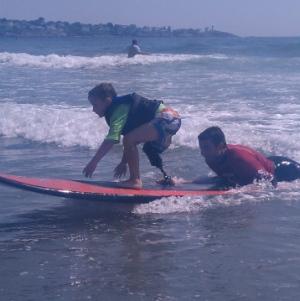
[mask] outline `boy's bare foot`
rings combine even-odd
[[[142,181],[139,179],[131,180],[133,179],[129,179],[125,181],[121,181],[117,183],[118,187],[126,188],[141,189],[142,187]]]

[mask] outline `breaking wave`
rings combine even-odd
[[[131,65],[147,65],[159,63],[168,63],[203,59],[214,60],[222,60],[227,59],[227,56],[219,54],[204,55],[184,54],[156,54],[144,56],[137,56],[129,60],[125,54],[111,55],[102,55],[91,57],[68,55],[63,56],[63,55],[52,54],[48,55],[33,55],[25,53],[18,53],[0,52],[0,64],[7,64],[16,66],[42,68],[88,68],[111,67],[115,67]]]
[[[274,154],[290,156],[298,160],[300,156],[300,144],[297,131],[291,130],[299,121],[296,112],[300,112],[300,106],[296,104],[279,106],[277,110],[279,114],[270,116],[269,112],[252,109],[241,103],[236,108],[234,114],[230,111],[231,107],[225,108],[221,111],[213,106],[208,107],[203,104],[191,105],[177,104],[176,109],[182,113],[182,127],[174,137],[171,148],[180,147],[197,148],[197,137],[199,132],[209,126],[217,124],[224,129],[226,133],[230,131],[229,142],[249,145],[257,149],[263,149],[266,154]],[[89,107],[78,107],[66,105],[17,104],[13,102],[0,102],[0,135],[8,137],[20,137],[44,143],[54,143],[61,146],[83,146],[91,148],[96,148],[98,144],[105,136],[108,130],[104,120],[97,117]],[[200,114],[206,109],[206,115]],[[288,135],[281,134],[288,133]]]

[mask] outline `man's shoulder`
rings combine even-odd
[[[242,145],[234,144],[227,144],[227,154],[233,154],[237,153],[241,151],[243,151],[244,147]]]
[[[237,144],[227,144],[228,151],[235,152],[255,152],[255,150],[248,146]]]
[[[230,144],[226,146],[228,147],[227,151],[227,156],[230,158],[244,158],[253,155],[253,153],[254,151],[249,147],[242,145],[234,144]]]

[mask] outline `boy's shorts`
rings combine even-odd
[[[176,134],[176,133],[179,129],[181,125],[181,120],[179,115],[176,111],[171,108],[166,107],[161,111],[157,113],[156,114],[154,119],[150,122],[157,130],[159,135],[159,139],[155,141],[149,142],[148,143],[160,153],[161,153],[167,149],[170,145],[172,136]]]

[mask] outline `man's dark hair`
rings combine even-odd
[[[219,127],[215,126],[208,128],[199,134],[198,139],[200,141],[206,140],[210,140],[215,146],[217,146],[223,143],[225,146],[226,144],[225,136],[223,132]]]
[[[136,39],[133,39],[132,42],[133,45],[137,45],[138,43]]]
[[[102,99],[108,97],[113,97],[117,96],[117,94],[114,88],[111,83],[100,83],[88,92],[88,97],[94,97]]]

